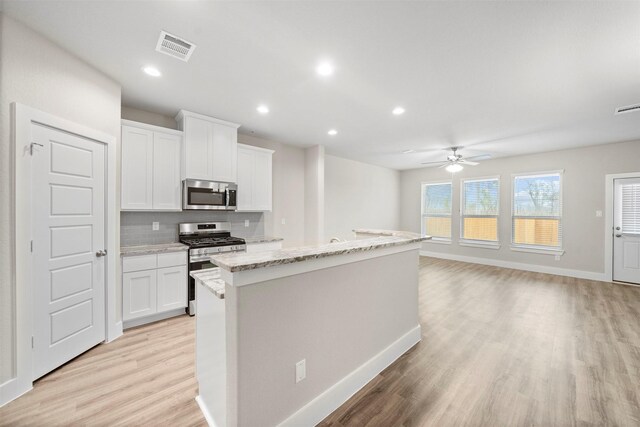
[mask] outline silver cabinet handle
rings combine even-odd
[[[101,250],[96,252],[96,257],[103,257],[107,255],[107,251],[105,250]]]

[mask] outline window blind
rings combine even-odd
[[[432,236],[435,239],[447,240],[451,238],[451,210],[452,186],[450,182],[444,183],[422,184],[422,233]]]
[[[555,249],[560,249],[562,245],[562,208],[561,173],[550,173],[548,174],[515,176],[513,184],[512,244],[516,245]]]
[[[462,180],[462,210],[461,235],[464,240],[468,240],[494,242],[498,241],[499,190],[499,178],[486,179]]]
[[[629,184],[625,185],[622,185],[622,232],[629,234],[640,234],[640,184]]]

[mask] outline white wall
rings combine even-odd
[[[324,217],[325,183],[324,173],[325,163],[325,150],[323,146],[316,145],[305,149],[305,191],[304,195],[305,205],[305,244],[312,245],[323,243],[325,217]]]
[[[15,288],[13,242],[14,224],[14,150],[10,135],[11,130],[10,103],[17,102],[109,134],[117,137],[119,142],[121,92],[119,84],[30,29],[0,13],[0,162],[0,384],[14,376]],[[118,191],[117,200],[121,199]],[[119,246],[119,235],[116,242]]]
[[[121,108],[121,117],[124,119],[172,129],[178,129],[177,123],[175,118],[160,114],[146,111],[123,105]]]
[[[272,171],[273,179],[272,211],[264,213],[264,227],[266,235],[284,238],[283,247],[301,246],[304,242],[305,220],[305,205],[304,201],[305,185],[305,152],[302,148],[274,141],[243,134],[238,134],[238,142],[240,143],[274,150]]]
[[[325,241],[329,241],[333,237],[344,239],[354,239],[352,231],[355,228],[373,228],[398,230],[400,226],[400,173],[395,170],[338,157],[327,155],[325,159]]]
[[[423,243],[424,250],[457,256],[474,257],[516,263],[520,263],[587,272],[604,273],[604,217],[596,217],[595,210],[605,210],[605,174],[636,172],[640,171],[640,141],[635,141],[590,147],[484,161],[478,166],[468,167],[453,176],[453,192],[452,245]],[[511,205],[511,174],[518,173],[557,170],[564,169],[563,184],[563,242],[565,253],[558,262],[551,255],[516,252],[510,249],[511,223],[510,219]],[[460,246],[456,243],[459,237],[460,178],[467,178],[497,175],[501,175],[499,235],[501,246],[499,250],[465,247]],[[410,231],[421,232],[420,201],[421,182],[440,181],[450,178],[451,174],[435,167],[401,171],[401,229]]]

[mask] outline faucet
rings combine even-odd
[[[330,240],[330,243],[335,243],[343,241],[340,238],[336,237],[332,237]]]

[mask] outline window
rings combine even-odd
[[[462,180],[461,223],[461,242],[497,245],[498,241],[499,190],[499,178],[484,178],[482,179],[476,179]]]
[[[562,244],[562,207],[561,180],[562,176],[560,172],[532,175],[522,175],[514,176],[513,189],[512,232],[512,246],[545,250],[561,250]]]
[[[450,181],[443,183],[438,183],[422,184],[422,233],[433,237],[433,240],[447,241],[451,239],[451,213],[452,185]]]

